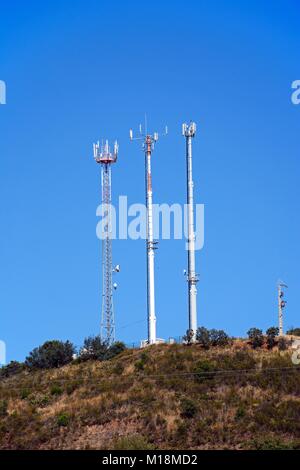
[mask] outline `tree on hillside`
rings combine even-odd
[[[279,351],[286,351],[288,347],[288,343],[284,337],[279,337],[278,342],[278,347]]]
[[[42,369],[55,368],[60,367],[69,363],[73,360],[73,356],[75,353],[75,348],[73,344],[68,341],[64,342],[55,340],[45,342],[42,346],[36,348],[31,351],[29,355],[25,361],[25,365],[30,368],[38,368]]]
[[[110,346],[106,342],[102,340],[100,336],[97,336],[92,336],[85,338],[84,343],[80,351],[79,360],[98,360],[102,361],[111,359],[122,352],[127,348],[124,343],[119,341],[114,343]]]
[[[106,353],[107,355],[108,346],[106,342],[102,340],[100,336],[98,335],[96,336],[90,336],[84,339],[84,343],[81,349],[80,350],[79,358],[82,360],[87,360],[91,359],[96,360],[104,360]]]
[[[266,331],[267,339],[267,343],[268,349],[273,349],[276,343],[276,336],[278,336],[279,332],[279,328],[277,327],[271,327]]]
[[[229,344],[230,343],[230,339],[228,335],[226,334],[224,330],[219,330],[213,329],[209,331],[210,337],[210,341],[212,346],[218,346],[223,347]]]
[[[230,343],[230,339],[224,330],[220,330],[214,329],[209,330],[204,327],[198,327],[196,334],[196,340],[204,349],[208,349],[212,346],[216,347],[217,346],[224,347]],[[191,330],[188,330],[186,336],[184,339],[188,338],[188,335]]]
[[[299,336],[300,338],[300,328],[293,328],[293,327],[289,329],[286,334],[289,335]]]
[[[124,351],[126,350],[126,346],[123,342],[119,341],[118,341],[114,343],[108,348],[105,358],[107,360],[111,359],[116,356],[120,354]]]
[[[196,338],[197,342],[205,349],[209,349],[211,345],[210,336],[210,332],[204,327],[200,327],[197,329]]]
[[[252,346],[254,349],[258,348],[262,346],[264,342],[264,338],[263,335],[262,330],[261,330],[257,328],[251,328],[247,333],[248,337],[251,342]]]

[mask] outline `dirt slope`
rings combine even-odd
[[[231,347],[204,351],[199,346],[167,345],[153,346],[143,350],[128,350],[110,361],[100,363],[90,362],[69,365],[61,369],[21,373],[0,382],[0,449],[220,449],[259,449],[300,448],[300,370],[293,366],[289,352],[252,351],[242,341]]]

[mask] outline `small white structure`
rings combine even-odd
[[[140,344],[140,348],[145,348],[149,346],[150,344],[154,344],[155,343],[149,343],[148,340],[142,340]],[[156,338],[156,340],[155,344],[162,344],[166,343],[166,341],[165,340],[160,338]]]

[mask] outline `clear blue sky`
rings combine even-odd
[[[1,207],[0,258],[0,338],[6,342],[8,359],[23,359],[31,349],[49,339],[69,339],[78,345],[86,335],[98,333],[101,307],[100,246],[95,234],[97,219],[95,213],[100,197],[99,169],[92,159],[92,143],[99,138],[119,139],[120,147],[119,160],[113,171],[113,195],[127,194],[130,202],[144,202],[144,165],[142,151],[128,140],[128,127],[138,125],[146,111],[153,130],[169,125],[169,136],[160,141],[153,156],[154,202],[185,202],[185,159],[181,123],[192,118],[199,125],[194,147],[195,202],[205,203],[205,248],[197,254],[199,324],[224,329],[233,335],[242,335],[252,326],[267,328],[277,322],[276,283],[279,277],[289,284],[285,326],[299,325],[300,250],[299,195],[300,166],[299,155],[300,106],[291,105],[291,81],[299,79],[300,9],[298,1],[225,1],[105,2],[93,1],[1,2],[0,57],[0,79],[7,83],[7,104],[0,107],[0,203]],[[127,342],[146,338],[145,246],[143,241],[117,241],[114,245],[114,261],[122,265],[115,302],[117,326],[132,325],[118,330],[118,338]],[[181,271],[186,265],[185,241],[161,241],[156,258],[156,287],[158,336],[165,338],[182,334],[187,328],[186,284]]]

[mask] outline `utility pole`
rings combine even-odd
[[[143,147],[145,155],[145,180],[146,202],[147,223],[146,236],[147,271],[147,309],[148,331],[148,345],[157,343],[156,324],[155,299],[155,282],[154,263],[155,251],[157,248],[157,243],[153,237],[153,200],[152,183],[151,162],[152,152],[157,141],[158,141],[159,137],[158,133],[149,134],[145,124],[145,132],[143,133],[141,124],[140,127],[140,136],[135,138],[134,139],[132,128],[130,131],[130,140],[143,140]],[[167,127],[164,133],[167,134]]]
[[[189,325],[189,330],[193,332],[192,341],[196,342],[197,320],[197,286],[198,278],[195,267],[195,242],[194,219],[194,197],[193,190],[194,186],[192,172],[192,139],[194,138],[196,131],[196,124],[191,121],[189,125],[184,123],[182,127],[182,133],[186,140],[186,157],[187,179],[187,195],[188,217],[188,271],[187,275],[188,289],[188,303]]]
[[[102,187],[102,203],[106,216],[102,236],[102,273],[103,277],[102,294],[102,308],[100,334],[101,339],[110,346],[115,340],[115,327],[113,301],[113,289],[117,289],[117,284],[112,282],[112,276],[114,272],[119,272],[120,268],[118,264],[113,270],[112,257],[112,229],[111,206],[111,165],[117,161],[118,151],[118,144],[116,141],[112,153],[107,140],[106,143],[101,145],[98,141],[94,146],[94,158],[97,163],[101,165]]]
[[[284,294],[284,289],[288,287],[288,286],[281,281],[279,281],[277,286],[278,292],[278,307],[279,327],[279,336],[283,336],[284,333],[283,328],[283,311],[287,303],[287,301],[283,300]]]

